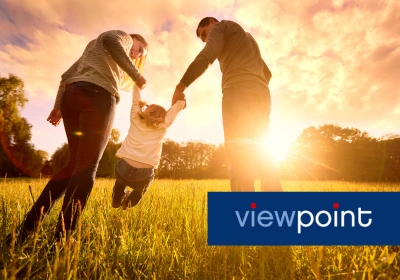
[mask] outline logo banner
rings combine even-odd
[[[208,245],[400,245],[400,192],[208,192]]]

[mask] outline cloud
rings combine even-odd
[[[260,35],[267,35],[265,41],[261,40],[262,51],[272,60],[270,64],[273,71],[273,79],[271,83],[272,92],[283,96],[277,97],[281,114],[291,114],[293,119],[304,118],[310,122],[317,120],[321,122],[329,121],[343,123],[354,123],[366,127],[373,122],[380,123],[381,129],[388,129],[393,117],[393,111],[400,97],[395,76],[400,75],[399,56],[400,36],[394,36],[399,30],[398,15],[400,14],[399,5],[394,1],[360,4],[354,1],[337,2],[310,2],[276,4],[270,7],[269,3],[260,3],[251,7],[252,18],[247,21],[252,28],[260,31]],[[240,14],[245,22],[248,11],[241,10]]]
[[[148,101],[168,107],[174,88],[190,63],[202,48],[204,44],[196,38],[195,30],[200,19],[206,16],[237,21],[258,40],[262,55],[273,74],[270,86],[272,97],[272,119],[274,127],[288,127],[291,123],[299,131],[309,125],[332,123],[373,131],[377,133],[396,133],[396,122],[399,114],[400,92],[397,81],[400,73],[400,4],[397,0],[377,1],[336,0],[332,1],[261,1],[230,0],[216,1],[140,1],[130,2],[122,0],[108,1],[61,1],[18,1],[4,0],[0,4],[0,75],[16,74],[24,80],[29,101],[27,107],[47,104],[51,108],[61,75],[81,54],[87,43],[105,30],[118,29],[143,35],[149,43],[149,53],[145,68],[145,76],[149,83],[143,93]],[[217,62],[187,90],[188,107],[171,130],[170,138],[176,139],[207,138],[222,142],[223,138],[221,123],[221,74]],[[123,137],[127,124],[123,120],[129,110],[130,93],[122,93],[123,97],[118,109],[115,125],[120,129]],[[37,131],[45,131],[41,123],[36,121]],[[216,127],[212,137],[207,135],[212,127]],[[28,114],[33,114],[34,108],[27,110]],[[181,131],[187,131],[191,135],[186,135]]]

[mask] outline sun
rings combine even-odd
[[[264,145],[265,149],[271,154],[276,163],[279,163],[286,159],[291,155],[289,151],[291,146],[296,140],[302,129],[302,124],[297,123],[284,119],[276,118],[271,121],[268,138]]]
[[[288,151],[290,143],[291,142],[284,138],[283,139],[276,136],[276,135],[272,134],[265,143],[265,149],[271,154],[274,159],[275,162],[278,163],[286,159],[288,155]]]

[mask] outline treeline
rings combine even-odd
[[[228,178],[228,172],[225,163],[225,158],[223,145],[215,145],[197,141],[193,141],[178,143],[168,139],[164,142],[162,155],[158,169],[156,171],[156,178],[183,179],[196,179],[219,178],[219,179]],[[119,159],[114,156],[122,143],[118,143],[119,132],[114,129],[113,135],[108,143],[98,167],[97,177],[114,177],[114,166]],[[53,154],[48,164],[51,168],[46,167],[48,171],[45,175],[50,175],[66,164],[69,158],[69,153],[68,144],[64,144]]]
[[[389,135],[380,139],[373,138],[367,133],[354,128],[343,128],[337,125],[331,124],[327,124],[317,127],[310,127],[304,130],[295,142],[291,148],[289,157],[280,164],[279,171],[281,178],[289,179],[308,180],[335,180],[358,181],[392,181],[396,182],[400,181],[400,135]]]
[[[310,127],[304,130],[290,148],[287,158],[278,164],[280,178],[286,180],[335,180],[358,181],[387,181],[396,182],[400,181],[400,136],[392,135],[382,139],[376,139],[355,128],[345,128],[332,124],[328,124],[317,127]],[[229,178],[225,158],[223,145],[217,145],[196,141],[191,141],[178,143],[167,139],[164,144],[160,164],[156,174],[157,178],[182,179],[207,179],[211,178],[222,179]],[[115,136],[110,139],[99,165],[98,176],[103,177],[112,177],[114,166],[117,160],[115,154],[121,144]],[[68,148],[66,144],[58,149],[52,157],[53,166],[56,171],[65,164],[68,158]],[[119,135],[114,129],[113,135]]]
[[[338,180],[361,181],[400,181],[400,135],[392,135],[379,139],[373,138],[367,133],[354,128],[345,128],[332,124],[327,124],[317,127],[310,127],[305,129],[290,148],[288,157],[277,165],[281,179],[290,180]],[[22,80],[10,74],[9,78],[0,77],[0,176],[5,177],[31,176],[29,177],[50,176],[68,161],[69,152],[67,143],[59,147],[48,161],[46,152],[35,149],[31,142],[31,126],[25,118],[21,117],[20,112],[27,100],[24,95]],[[160,165],[156,172],[157,178],[183,179],[206,179],[211,178],[224,179],[229,177],[226,164],[223,145],[217,145],[196,141],[191,141],[179,143],[167,139],[164,144]],[[112,134],[99,165],[97,177],[114,177],[114,165],[118,160],[115,155],[120,146],[118,130],[113,130]]]

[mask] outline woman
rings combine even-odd
[[[36,227],[42,215],[47,213],[58,199],[65,195],[56,231],[56,241],[61,239],[64,227],[67,233],[75,229],[79,207],[83,211],[93,186],[98,165],[111,134],[116,105],[119,100],[118,89],[132,89],[133,82],[142,90],[146,85],[146,79],[142,76],[144,63],[147,55],[148,45],[144,38],[137,34],[130,34],[117,30],[103,32],[97,39],[90,42],[81,56],[62,76],[54,107],[47,120],[56,127],[63,118],[70,151],[70,158],[68,163],[55,174],[47,184],[32,208],[28,213],[17,235],[17,242],[23,242]],[[7,238],[8,243],[13,242],[11,233]]]

